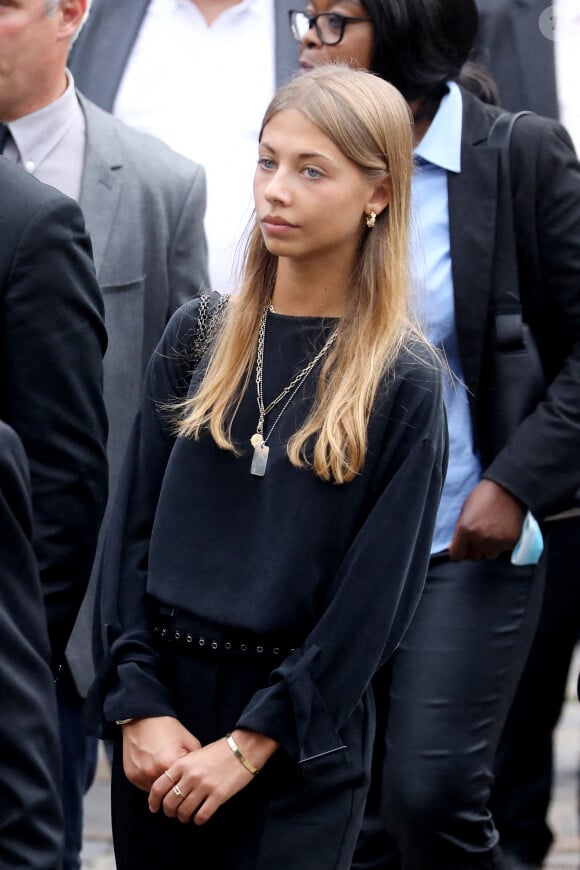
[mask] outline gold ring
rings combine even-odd
[[[173,793],[178,797],[183,797],[183,793],[182,792],[179,788],[178,785],[174,785],[172,789]]]
[[[175,781],[169,773],[168,770],[166,770],[162,773],[168,778],[171,783],[174,783]]]

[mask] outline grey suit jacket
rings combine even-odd
[[[80,101],[85,115],[87,142],[80,198],[80,203],[92,241],[97,278],[104,297],[109,346],[105,359],[104,380],[105,397],[109,418],[109,442],[110,482],[114,487],[132,419],[139,401],[142,378],[146,365],[171,314],[185,301],[208,287],[207,248],[203,224],[206,202],[205,172],[201,166],[179,155],[154,137],[128,127],[81,96]]]
[[[139,402],[144,369],[171,314],[185,301],[208,287],[207,248],[203,226],[206,201],[205,173],[201,166],[179,155],[157,139],[129,127],[79,96],[85,116],[87,141],[80,200],[86,224],[92,239],[97,276],[103,295],[109,344],[104,363],[104,392],[109,421],[109,492],[113,497],[130,428]],[[85,692],[92,677],[90,650],[90,618],[95,586],[92,582],[67,651],[67,658],[78,688]]]
[[[69,65],[80,91],[107,111],[111,111],[129,57],[151,0],[93,0],[90,16],[73,48]],[[285,82],[298,67],[298,44],[291,36],[288,19],[288,11],[294,7],[303,8],[296,0],[275,0],[275,54],[277,87]]]
[[[547,117],[558,119],[559,115],[555,69],[554,42],[545,36],[540,29],[540,16],[549,5],[548,0],[478,0],[480,23],[478,37],[478,60],[488,68],[497,83],[502,106],[511,111],[530,110]]]

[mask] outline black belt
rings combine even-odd
[[[267,659],[274,662],[282,660],[295,650],[298,643],[290,644],[287,639],[268,635],[260,636],[254,634],[202,625],[184,612],[177,609],[160,605],[153,608],[152,617],[153,632],[155,637],[164,644],[170,644],[192,654],[199,655],[262,659]]]

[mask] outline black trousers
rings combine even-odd
[[[209,822],[200,827],[148,812],[147,795],[131,785],[123,774],[120,744],[115,747],[112,780],[113,839],[118,870],[150,870],[186,868],[194,870],[345,870],[349,869],[363,815],[369,781],[374,732],[374,705],[371,691],[357,706],[341,734],[349,749],[348,760],[318,774],[301,775],[299,767],[279,750],[250,784],[221,807]],[[272,664],[250,658],[229,658],[195,655],[172,646],[160,646],[162,681],[170,687],[178,718],[205,745],[232,730],[243,708],[256,690],[267,686]]]
[[[580,516],[547,524],[545,569],[545,591],[538,629],[499,744],[495,768],[496,781],[492,790],[491,807],[501,839],[503,851],[521,862],[541,865],[554,838],[546,819],[551,796],[553,775],[553,733],[562,709],[570,663],[580,630]]]
[[[83,804],[85,796],[92,784],[96,773],[98,753],[98,738],[85,735],[82,719],[84,700],[79,694],[68,665],[65,660],[56,682],[57,704],[59,720],[59,731],[63,773],[62,786],[62,797],[65,839],[62,870],[80,870],[83,832]]]
[[[372,787],[353,867],[359,870],[402,868],[409,870],[485,870],[499,866],[498,835],[488,808],[494,757],[499,737],[531,644],[541,606],[542,578],[533,568],[512,566],[506,558],[492,561],[453,563],[446,561],[431,564],[424,594],[409,630],[389,667],[378,675],[374,687],[378,719]]]

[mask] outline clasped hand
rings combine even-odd
[[[125,775],[136,786],[149,793],[149,809],[154,813],[162,809],[165,814],[185,823],[193,819],[194,823],[201,825],[208,821],[219,807],[247,785],[253,777],[236,758],[224,738],[202,747],[200,743],[177,719],[171,717],[140,718],[123,727],[123,759]],[[260,768],[275,750],[278,744],[264,736],[249,732],[241,732],[251,741],[253,757]]]

